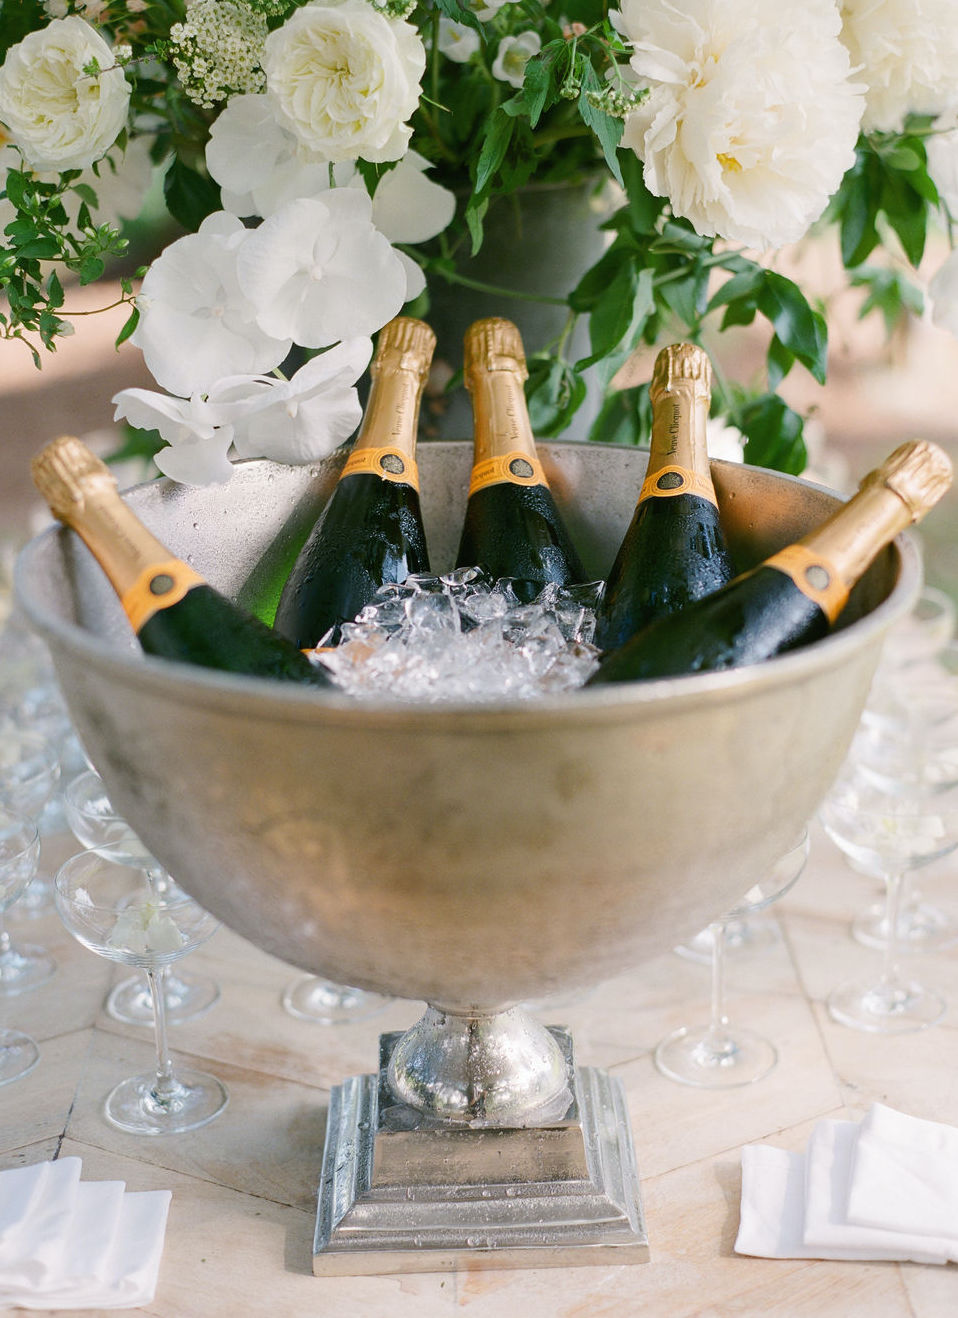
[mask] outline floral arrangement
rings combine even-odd
[[[589,369],[604,393],[590,437],[635,444],[648,433],[647,389],[610,387],[635,348],[763,319],[769,329],[765,378],[754,387],[717,380],[713,410],[744,436],[746,460],[798,472],[804,465],[803,423],[776,392],[793,365],[826,379],[827,313],[776,267],[776,252],[818,227],[835,233],[849,282],[863,290],[862,314],[882,314],[888,327],[923,304],[919,267],[930,227],[949,230],[958,204],[958,18],[950,0],[618,0],[439,0],[0,0],[0,335],[25,343],[37,360],[71,330],[68,282],[95,283],[125,251],[124,220],[135,216],[151,179],[161,172],[165,206],[183,232],[142,271],[119,281],[130,314],[118,338],[139,345],[158,390],[126,389],[116,397],[117,417],[154,436],[158,468],[181,481],[228,480],[234,455],[309,462],[346,440],[359,422],[358,388],[376,332],[401,310],[427,318],[438,289],[477,284],[463,267],[482,248],[488,216],[530,186],[582,183],[611,197],[600,258],[573,280],[558,268],[548,300],[565,308],[564,326],[552,342],[531,344],[527,398],[537,434],[560,435],[582,403]],[[958,255],[948,258],[929,288],[936,319],[958,331]],[[581,320],[589,330],[586,353],[571,353],[572,329]]]

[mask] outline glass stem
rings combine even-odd
[[[726,921],[718,921],[710,926],[712,941],[710,1019],[708,1037],[708,1045],[714,1055],[725,1055],[731,1050],[731,1040],[729,1030],[729,1019],[726,1007],[725,976],[726,966]]]
[[[892,993],[900,987],[899,955],[900,937],[900,924],[904,879],[902,871],[885,875],[886,891],[886,920],[887,930],[880,983],[883,989]]]
[[[156,1070],[152,1095],[159,1104],[167,1105],[177,1089],[173,1073],[173,1063],[169,1052],[167,1038],[165,998],[164,992],[166,973],[166,967],[156,970],[146,970],[153,1010],[156,1053]]]

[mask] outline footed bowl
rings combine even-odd
[[[266,680],[225,675],[148,657],[139,651],[110,586],[72,532],[52,528],[26,546],[16,567],[19,604],[50,648],[79,735],[118,809],[175,879],[224,923],[274,955],[318,975],[468,1016],[501,1012],[518,1002],[602,980],[679,943],[731,907],[794,841],[834,778],[855,730],[886,629],[909,610],[921,581],[917,548],[906,535],[881,554],[854,593],[839,629],[826,640],[764,664],[731,672],[592,688],[527,704],[408,706],[383,697],[373,704]],[[256,605],[272,593],[332,487],[343,458],[336,455],[309,468],[289,468],[261,461],[240,464],[228,485],[193,489],[158,480],[128,491],[128,502],[158,537],[226,593]],[[647,460],[639,449],[568,443],[542,444],[543,463],[589,572],[605,575],[631,516]],[[807,531],[836,505],[836,496],[807,482],[762,469],[715,462],[712,475],[738,566],[746,567]],[[452,566],[464,509],[472,444],[442,441],[420,445],[422,500],[434,571]]]

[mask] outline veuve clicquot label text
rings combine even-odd
[[[155,563],[144,569],[134,583],[121,595],[121,604],[135,632],[139,632],[148,620],[156,613],[177,604],[193,587],[204,584],[204,579],[182,560],[172,559],[165,562]]]
[[[690,468],[674,464],[669,464],[658,468],[646,478],[641,488],[638,500],[639,503],[651,498],[666,498],[686,494],[696,495],[717,506],[717,502],[712,482],[709,476],[701,474]]]
[[[765,565],[786,574],[804,595],[819,606],[831,623],[835,620],[847,601],[849,590],[833,563],[828,558],[798,542],[785,548],[765,561]]]
[[[373,474],[384,480],[409,485],[418,491],[420,487],[419,482],[418,466],[414,458],[397,447],[383,446],[355,448],[350,454],[341,472],[341,478],[360,473]]]
[[[512,451],[507,453],[494,456],[479,461],[473,466],[468,493],[470,497],[477,491],[489,485],[504,483],[526,486],[548,485],[542,466],[537,457],[521,451]]]

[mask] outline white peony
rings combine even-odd
[[[442,14],[439,19],[437,45],[440,52],[453,62],[466,63],[480,49],[481,39],[478,32],[468,25],[456,22]]]
[[[516,35],[504,37],[500,42],[496,56],[491,69],[493,76],[517,88],[522,86],[525,74],[525,69],[529,59],[541,50],[541,39],[536,32],[529,30]]]
[[[220,380],[212,393],[218,403],[233,405],[235,418],[232,437],[239,458],[263,457],[289,464],[303,464],[327,455],[349,438],[361,421],[362,409],[355,386],[373,354],[371,339],[359,337],[345,341],[307,362],[288,381],[265,376]]]
[[[367,192],[350,187],[330,189],[321,199],[300,199],[288,203],[249,233],[237,253],[237,274],[242,294],[255,309],[256,321],[266,334],[279,338],[287,337],[305,347],[323,347],[344,338],[369,335],[397,314],[406,298],[406,273],[397,253],[371,222],[372,204]]]
[[[172,392],[186,397],[207,391],[214,380],[237,373],[260,373],[275,368],[287,355],[292,341],[289,335],[274,335],[257,323],[256,308],[242,292],[237,277],[237,259],[248,233],[239,219],[220,211],[204,220],[197,233],[180,238],[165,249],[149,268],[136,301],[141,316],[131,341],[143,351],[146,364],[157,381]]]
[[[901,129],[907,113],[937,114],[958,104],[958,87],[955,80],[955,69],[958,64],[958,12],[954,0],[840,0],[843,20],[842,39],[848,48],[858,76],[867,84],[866,103],[862,126],[865,131]]]
[[[934,324],[958,337],[958,250],[953,250],[929,282],[928,291],[931,307],[931,318]]]
[[[668,197],[676,214],[688,218],[698,232],[765,249],[799,239],[820,215],[853,161],[863,102],[862,88],[851,81],[849,55],[839,39],[840,19],[832,0],[784,0],[773,6],[762,0],[686,0],[681,9],[666,0],[624,0],[621,12],[611,12],[612,21],[634,49],[630,64],[639,84],[650,89],[649,97],[628,116],[622,142],[644,161],[644,180],[653,194]]]
[[[299,8],[267,39],[263,60],[268,90],[276,100],[285,121],[306,148],[331,161],[353,160],[386,161],[398,159],[406,150],[412,132],[406,121],[417,108],[426,55],[417,29],[405,20],[390,18],[364,0],[335,0],[331,3],[312,3]]]
[[[126,124],[131,88],[108,43],[79,16],[53,20],[45,27],[33,32],[9,49],[0,72],[0,117],[30,167],[39,171],[82,169],[97,161],[109,150]],[[93,64],[101,71],[95,74],[83,71]]]

